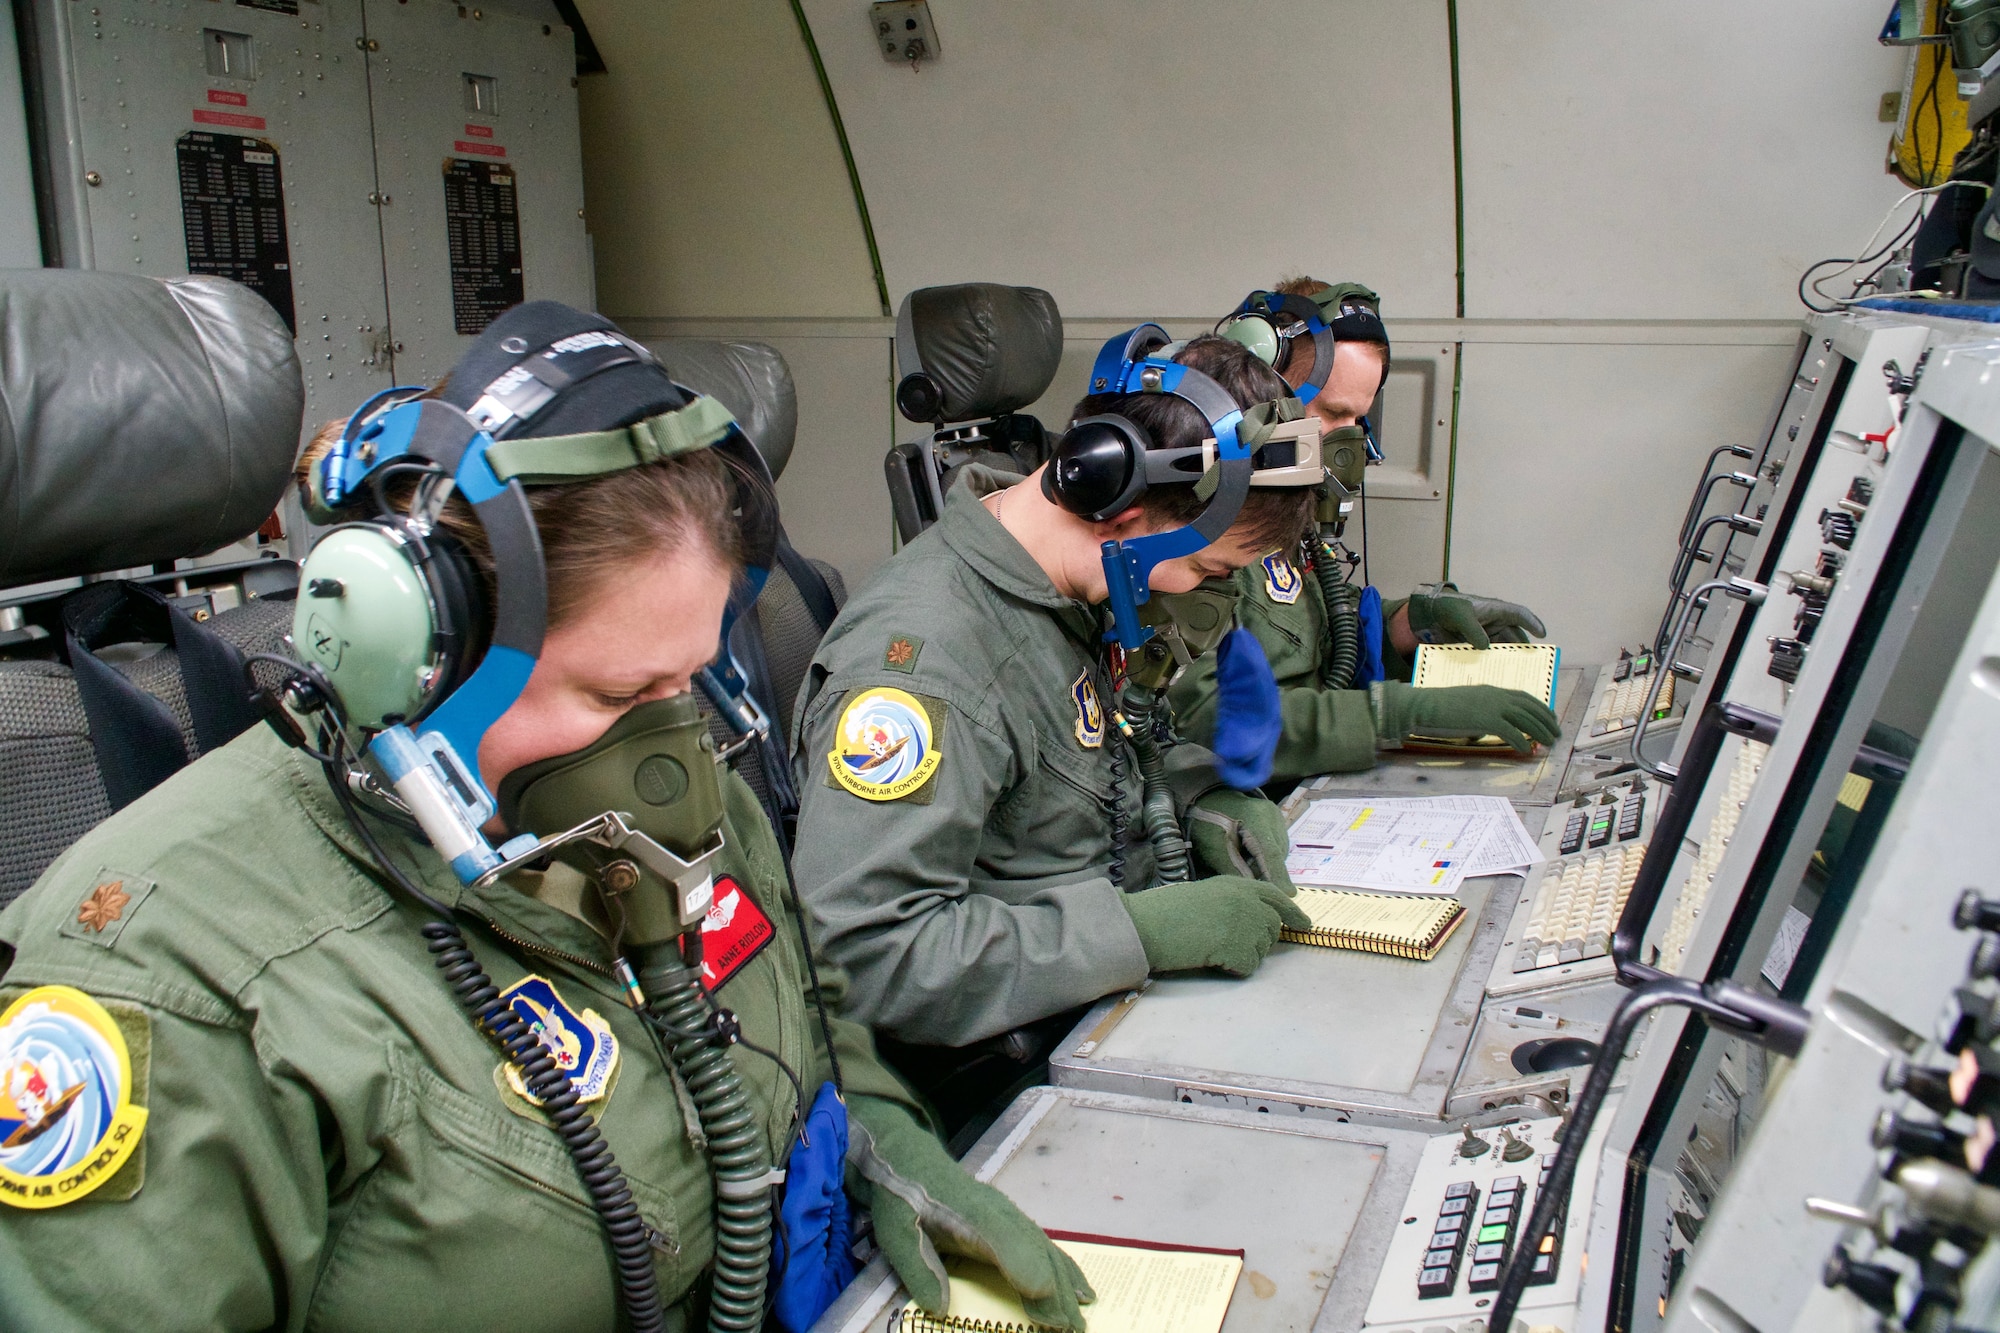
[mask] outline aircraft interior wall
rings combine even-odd
[[[1545,608],[1553,638],[1590,661],[1644,636],[1657,596],[1649,563],[1596,560],[1597,552],[1665,550],[1674,516],[1654,502],[1663,481],[1682,489],[1715,443],[1750,441],[1796,334],[1796,275],[1815,256],[1848,253],[1901,190],[1882,170],[1877,98],[1899,82],[1904,55],[1851,37],[1880,25],[1874,3],[1615,7],[1284,0],[1258,5],[933,1],[941,57],[914,72],[876,53],[860,9],[834,0],[803,4],[854,155],[891,309],[911,287],[977,278],[1045,286],[1062,306],[1069,340],[1065,366],[1037,414],[1062,419],[1097,341],[1136,318],[1161,318],[1177,335],[1205,327],[1247,287],[1296,270],[1364,281],[1380,290],[1399,359],[1385,402],[1390,467],[1371,477],[1373,579],[1395,590],[1441,574]],[[602,308],[644,335],[749,335],[779,345],[799,378],[802,447],[782,486],[799,544],[860,577],[892,549],[878,463],[886,444],[915,432],[891,407],[890,334],[834,129],[788,6],[581,0],[580,9],[610,68],[580,85],[585,175]],[[1286,109],[1295,94],[1328,90],[1323,112]],[[1454,226],[1454,159],[1464,178],[1463,226]],[[1453,152],[1454,63],[1462,143]]]

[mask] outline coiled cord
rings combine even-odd
[[[619,1166],[592,1118],[578,1101],[570,1079],[559,1071],[547,1047],[511,1007],[505,1004],[444,904],[421,889],[390,857],[367,825],[348,788],[339,746],[321,757],[330,787],[348,820],[379,867],[403,891],[438,917],[419,928],[435,963],[477,1029],[487,1034],[522,1072],[524,1084],[535,1095],[570,1154],[612,1248],[619,1298],[632,1333],[665,1333],[665,1316],[653,1259],[650,1236]]]
[[[1187,881],[1190,876],[1188,848],[1180,830],[1165,776],[1164,762],[1154,731],[1155,692],[1128,681],[1121,695],[1121,730],[1132,743],[1142,778],[1144,826],[1155,853],[1156,877],[1161,882]]]
[[[1108,876],[1114,887],[1125,890],[1125,857],[1128,822],[1124,807],[1124,790],[1126,775],[1125,751],[1114,736],[1111,741],[1111,791],[1105,802],[1111,830],[1111,849]]]
[[[716,1037],[726,1029],[696,970],[682,959],[674,944],[650,948],[638,975],[652,1021],[668,1038],[674,1064],[688,1088],[708,1145],[716,1192],[715,1249],[708,1328],[716,1333],[756,1333],[764,1324],[772,1251],[773,1219],[770,1152],[724,1041]]]
[[[501,1003],[499,994],[453,920],[439,919],[420,927],[433,959],[474,1024],[491,1037],[516,1066],[570,1153],[611,1244],[622,1305],[633,1333],[664,1333],[665,1322],[649,1234],[620,1168],[592,1118],[578,1101],[573,1083],[558,1068],[544,1043],[511,1006]]]
[[[1351,589],[1331,541],[1321,537],[1315,545],[1312,566],[1324,600],[1330,652],[1321,667],[1322,688],[1340,690],[1352,688],[1359,659],[1360,629],[1358,612],[1350,596]]]

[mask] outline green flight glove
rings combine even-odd
[[[1123,896],[1152,972],[1171,972],[1213,967],[1237,976],[1250,976],[1279,939],[1282,925],[1301,930],[1310,928],[1310,919],[1290,900],[1293,890],[1236,875],[1222,875],[1196,881],[1167,883]]]
[[[1427,584],[1409,596],[1407,604],[1409,628],[1420,643],[1462,642],[1478,648],[1490,647],[1492,643],[1528,643],[1531,634],[1533,638],[1547,637],[1544,623],[1527,607],[1511,602],[1459,592],[1452,583]]]
[[[1560,735],[1559,718],[1542,701],[1520,690],[1484,685],[1418,689],[1403,682],[1377,682],[1370,686],[1370,703],[1379,744],[1395,749],[1411,735],[1475,738],[1498,734],[1520,753],[1529,753],[1534,743],[1552,744]]]
[[[1287,820],[1276,805],[1260,796],[1221,787],[1196,799],[1186,817],[1189,840],[1204,866],[1212,873],[1236,875],[1277,885],[1289,894],[1296,891],[1285,865],[1289,847]]]
[[[1086,1324],[1079,1307],[1096,1297],[1077,1265],[1000,1190],[975,1180],[903,1105],[859,1094],[849,1099],[849,1162],[867,1183],[875,1236],[887,1260],[915,1301],[934,1316],[947,1314],[949,1286],[942,1254],[970,1257],[995,1267],[1020,1296],[1025,1312],[1038,1324],[1081,1333]]]

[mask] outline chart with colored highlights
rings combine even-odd
[[[1389,891],[1455,894],[1468,872],[1469,862],[1491,832],[1490,814],[1415,809],[1370,802],[1327,801],[1314,804],[1293,828],[1287,870],[1295,882]]]

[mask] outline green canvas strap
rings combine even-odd
[[[710,447],[738,428],[734,417],[718,400],[701,395],[682,407],[615,430],[561,436],[497,440],[488,447],[486,457],[498,481],[519,480],[525,485],[559,483],[607,474]]]

